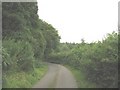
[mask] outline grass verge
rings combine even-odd
[[[3,87],[4,88],[29,88],[33,87],[34,84],[42,78],[47,71],[48,70],[48,66],[45,64],[43,65],[39,68],[35,68],[33,72],[25,73],[27,72],[18,72],[8,75],[5,76],[6,79],[5,80],[6,83],[5,84]]]
[[[64,66],[67,67],[73,74],[76,80],[78,87],[79,88],[96,88],[96,85],[90,82],[85,78],[87,78],[85,74],[86,73],[84,73],[78,69],[76,69],[73,67],[66,65]]]

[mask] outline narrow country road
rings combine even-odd
[[[75,80],[72,74],[68,69],[61,65],[57,64],[48,63],[48,69],[49,67],[48,71],[44,77],[35,85],[34,86],[33,88],[77,88],[77,85]]]

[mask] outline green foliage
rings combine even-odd
[[[90,82],[94,83],[99,87],[117,87],[118,73],[117,74],[118,64],[118,56],[119,52],[118,49],[120,45],[119,46],[118,38],[120,38],[117,33],[113,32],[112,34],[108,34],[106,38],[101,42],[100,41],[91,43],[90,44],[86,43],[84,39],[81,39],[82,43],[78,44],[72,43],[59,43],[60,39],[60,38],[57,31],[53,26],[38,18],[37,11],[38,11],[38,7],[36,2],[5,2],[3,3],[2,4],[2,12],[3,10],[2,17],[3,25],[2,38],[3,42],[2,46],[2,54],[3,62],[2,60],[3,68],[3,75],[4,73],[3,81],[7,81],[2,84],[7,85],[4,87],[12,87],[15,85],[16,87],[28,87],[26,85],[27,83],[29,88],[30,84],[28,79],[28,82],[24,76],[26,76],[24,72],[35,72],[35,67],[39,68],[42,66],[41,61],[45,59],[46,61],[63,64],[67,64],[73,67],[78,71],[81,72],[79,73],[84,72],[87,78],[85,79]],[[23,73],[19,75],[15,74],[16,76],[12,75],[9,77],[8,75],[11,73],[16,73],[14,72],[19,73],[17,72],[21,72]],[[17,76],[20,77],[24,77],[17,83],[15,83],[18,78],[12,78]],[[30,82],[32,81],[34,77],[30,76],[31,80]],[[23,79],[25,79],[25,83],[24,81],[21,85]],[[7,80],[4,79],[7,78]]]
[[[46,72],[48,68],[44,63],[42,66],[43,67],[37,68],[35,68],[34,71],[28,73],[22,72],[14,73],[7,75],[4,76],[4,81],[3,88],[31,88],[37,81],[41,79]]]
[[[39,21],[37,13],[37,3],[35,2],[30,3],[30,2],[23,3],[21,2],[5,2],[3,3],[2,4],[2,9],[3,13],[2,14],[2,18],[3,32],[2,31],[3,35],[3,38],[7,37],[5,36],[10,36],[14,35],[15,32],[20,32],[26,30],[26,28],[32,29],[30,28],[34,29],[38,28],[38,24],[39,26],[38,21]]]
[[[7,83],[6,87],[13,87],[15,84],[15,87],[27,87],[23,85],[31,86],[30,85],[29,80],[22,83],[21,83],[24,78],[26,80],[25,74],[29,72],[35,71],[35,68],[41,68],[42,64],[42,60],[43,62],[49,54],[56,49],[57,49],[57,44],[58,46],[60,37],[59,39],[58,33],[53,26],[40,19],[39,18],[37,12],[38,14],[38,9],[37,2],[3,2],[2,5],[2,22],[3,26],[2,31],[2,42],[3,40],[2,47],[2,55],[3,61],[2,59],[3,69],[3,75],[4,73],[3,81],[6,81],[5,78],[8,77],[6,82],[2,83],[5,85]],[[24,73],[19,75],[15,74],[15,75],[23,77],[20,82],[16,82],[17,78],[13,78],[14,77],[16,77],[13,75],[12,74],[10,78],[8,75],[12,73],[17,73],[20,72]],[[18,84],[20,85],[22,86],[18,86]],[[33,78],[34,80],[34,77],[30,77]]]
[[[4,2],[2,5],[3,14],[2,12],[3,19],[3,33],[2,31],[3,39],[3,60],[4,68],[2,69],[9,68],[10,70],[10,67],[17,68],[24,70],[28,70],[29,71],[28,69],[33,68],[34,63],[39,62],[44,59],[42,58],[49,56],[47,55],[55,49],[56,49],[58,44],[59,44],[59,39],[58,32],[49,24],[39,19],[37,14],[38,8],[37,3],[35,2],[24,2],[26,3],[18,2]],[[24,67],[27,65],[29,67]]]
[[[15,42],[15,40],[4,40],[3,43],[3,56],[2,54],[3,58],[3,71],[5,71],[7,67],[7,69],[13,69],[19,67],[19,69],[23,70],[28,71],[28,70],[33,68],[33,63],[34,57],[33,59],[34,53],[32,52],[32,48],[31,46],[28,42],[20,41]],[[27,64],[27,68],[26,66]]]
[[[58,52],[51,53],[50,57],[49,57],[51,61],[50,62],[66,64],[72,66],[77,69],[78,69],[86,74],[87,78],[87,80],[91,82],[96,84],[98,88],[99,87],[105,87],[109,88],[113,87],[117,87],[118,79],[118,34],[114,32],[112,34],[108,34],[106,38],[101,42],[100,41],[88,44],[89,43],[83,43],[83,42],[80,44],[76,44],[71,48],[68,47],[71,45],[67,44],[63,44],[62,43],[61,48],[65,48],[65,46],[67,50],[60,49],[62,50]]]
[[[45,32],[43,29],[43,33],[45,37],[46,43],[45,54],[45,58],[48,58],[49,53],[51,53],[53,49],[54,51],[57,47],[58,46],[60,37],[59,38],[58,33],[50,24],[44,23],[46,24],[46,28],[48,28]]]
[[[73,74],[76,79],[77,85],[78,83],[78,88],[96,88],[96,85],[87,80],[87,78],[86,73],[85,73],[80,70],[73,67],[69,65],[67,65],[65,66],[71,70]]]

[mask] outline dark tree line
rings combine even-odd
[[[34,67],[40,67],[41,61],[44,61],[47,57],[49,53],[56,49],[59,42],[60,37],[59,37],[58,33],[54,27],[46,22],[40,19],[39,18],[37,13],[38,11],[38,7],[36,2],[3,2],[2,5],[2,24],[3,22],[2,29],[2,43],[3,41],[2,47],[2,51],[3,51],[2,55],[3,61],[2,60],[3,70],[3,74],[7,75],[6,74],[8,73],[20,71],[29,71],[34,70]]]

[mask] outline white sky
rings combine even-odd
[[[114,31],[117,31],[118,21],[118,1],[120,0],[37,0],[38,2],[38,6],[39,10],[38,12],[40,19],[41,19],[47,22],[57,29],[61,38],[61,42],[74,42],[78,43],[81,42],[81,39],[84,38],[86,42],[91,42],[100,40],[108,33],[110,33]]]

